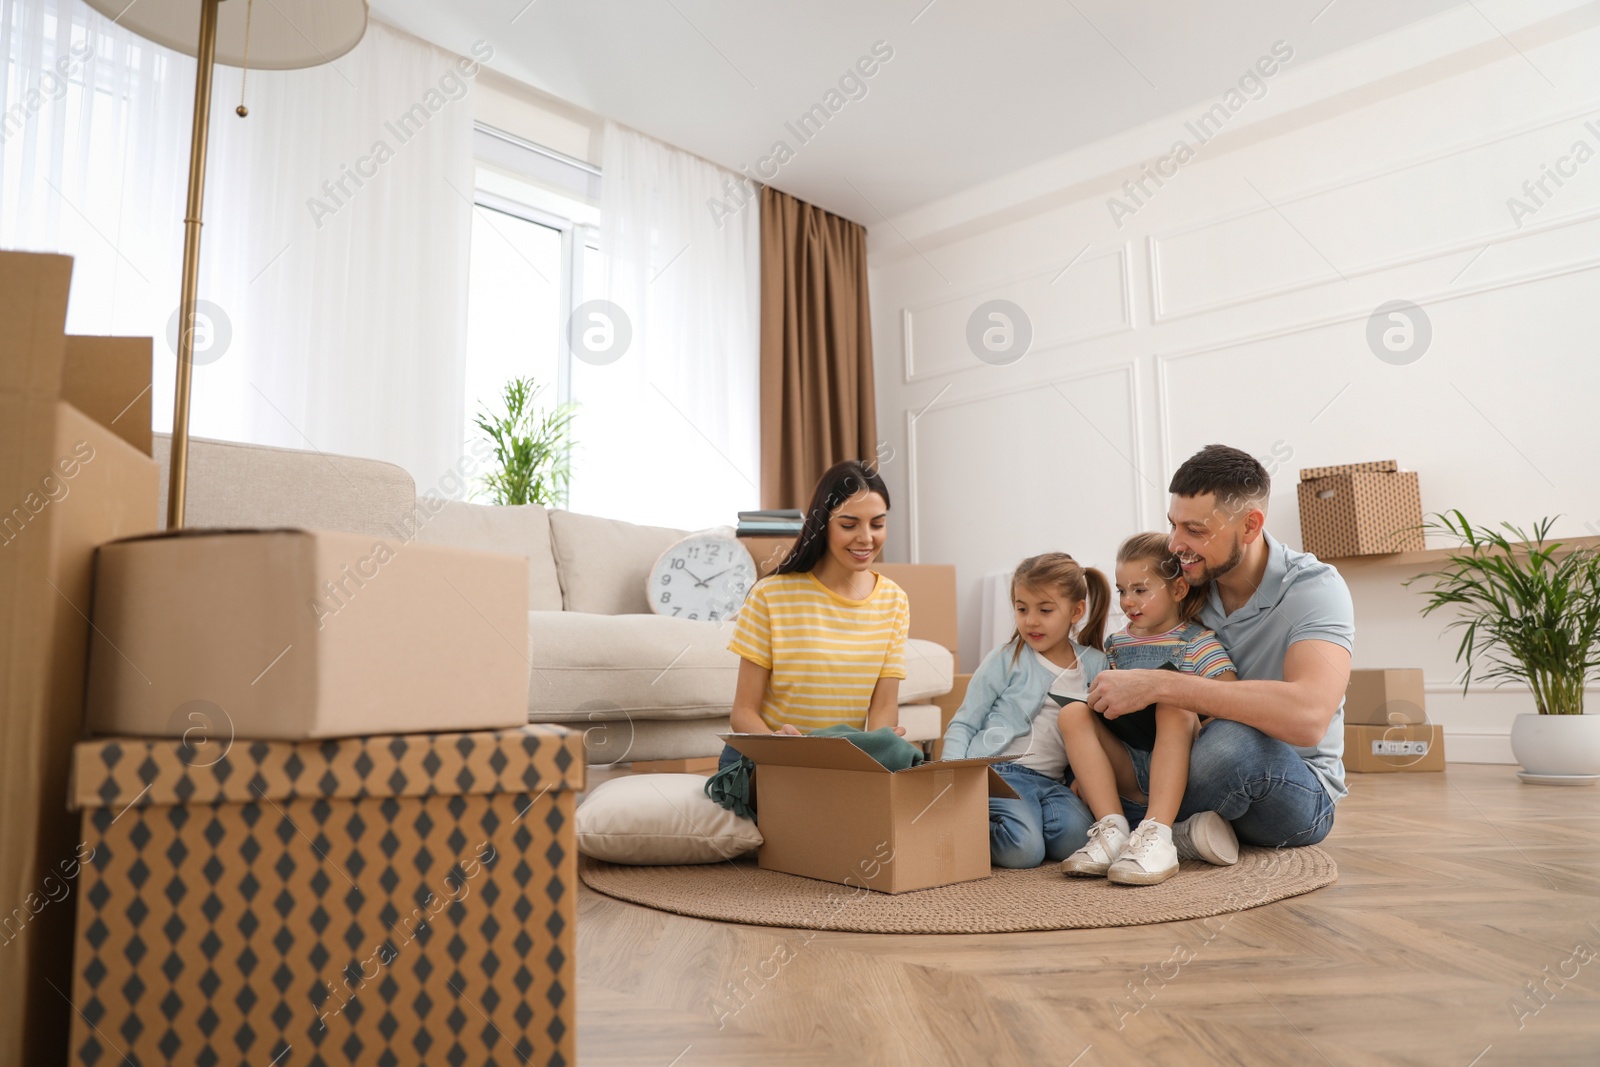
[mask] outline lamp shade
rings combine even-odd
[[[226,0],[219,5],[215,63],[259,69],[297,69],[327,63],[349,52],[363,37],[368,17],[368,0],[256,0]],[[195,56],[199,37],[201,0],[86,0],[90,7],[140,36],[178,52]],[[249,52],[245,54],[247,12],[249,24]]]

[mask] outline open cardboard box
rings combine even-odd
[[[764,839],[758,857],[762,868],[891,893],[930,888],[990,876],[988,799],[992,797],[1016,798],[1016,794],[990,766],[998,759],[935,761],[892,772],[845,738],[772,734],[724,734],[726,742],[756,763],[757,823]]]
[[[81,854],[77,823],[64,806],[73,745],[82,735],[92,551],[98,543],[156,527],[159,468],[151,456],[151,340],[147,338],[65,336],[72,260],[60,255],[0,252],[0,708],[0,926],[0,1064],[59,1062],[67,1047],[72,1008],[59,992],[70,988],[73,916],[77,901],[72,889]]]

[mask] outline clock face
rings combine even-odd
[[[657,561],[650,574],[647,596],[653,610],[659,615],[713,622],[728,618],[738,610],[756,576],[755,564],[748,551],[736,539],[716,534],[697,534],[686,538],[670,547]]]

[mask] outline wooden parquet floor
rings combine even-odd
[[[1356,775],[1326,846],[1340,866],[1339,882],[1309,895],[1210,920],[1116,929],[971,936],[864,935],[725,925],[659,913],[581,889],[577,927],[579,1060],[587,1067],[606,1065],[903,1065],[1326,1064],[1336,1067],[1388,1064],[1494,1067],[1509,1064],[1600,1066],[1600,789],[1522,785],[1511,767],[1456,764],[1445,773]]]

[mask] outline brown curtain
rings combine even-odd
[[[768,187],[761,189],[761,305],[760,309],[761,501],[765,508],[805,508],[819,476],[834,463],[847,459],[875,460],[877,437],[864,227]]]

